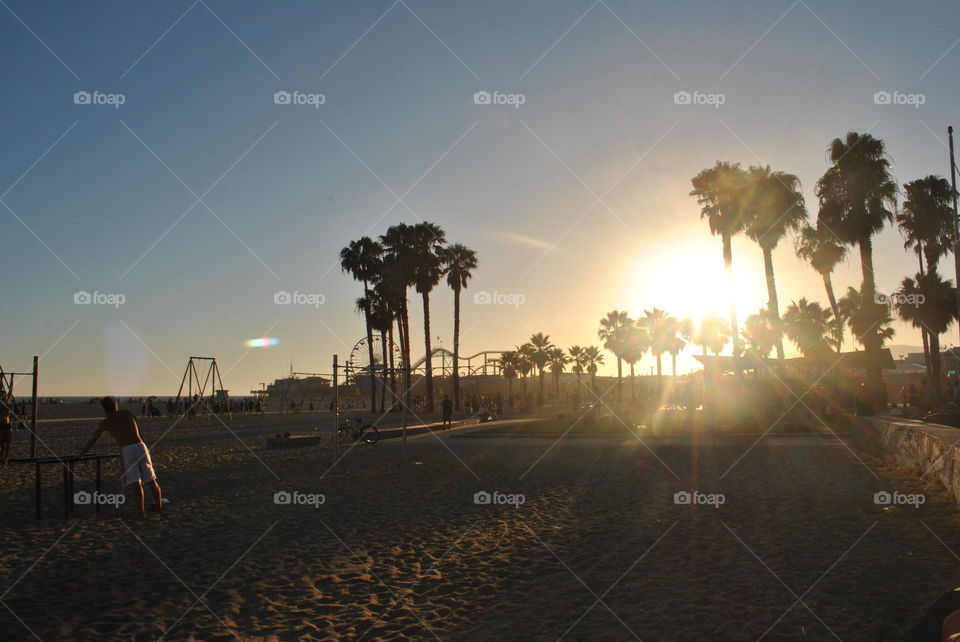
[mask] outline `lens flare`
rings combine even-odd
[[[257,347],[270,347],[274,346],[278,344],[278,339],[271,337],[260,337],[262,338],[252,339],[245,342],[245,345],[252,348]]]

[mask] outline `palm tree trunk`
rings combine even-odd
[[[393,350],[394,342],[393,321],[391,318],[391,323],[388,332],[388,336],[390,348],[389,353],[390,380],[391,402],[391,408],[396,403],[396,382],[395,359]]]
[[[777,357],[781,362],[784,358],[784,352],[782,336],[780,329],[780,318],[772,255],[772,248],[762,247],[763,254],[766,282],[768,293],[768,309],[774,328],[776,335],[776,341],[775,345],[777,352]]]
[[[636,399],[635,388],[635,362],[630,362],[630,371],[631,393],[631,399]]]
[[[617,359],[617,371],[618,375],[617,384],[617,398],[618,404],[622,399],[622,358],[618,356]]]
[[[377,380],[375,372],[375,357],[373,343],[373,335],[371,319],[370,291],[368,287],[368,283],[365,279],[363,282],[364,290],[364,311],[367,345],[369,356],[369,374],[371,402],[370,408],[373,413],[376,407],[377,389]]]
[[[379,412],[384,413],[386,386],[386,380],[387,374],[386,370],[388,366],[388,347],[386,330],[382,329],[380,331],[382,353],[381,355],[383,367],[383,373],[380,382],[380,397]]]
[[[675,382],[677,375],[676,367],[677,355],[675,354],[671,354],[672,366],[672,374],[675,384]]]
[[[735,373],[739,376],[741,373],[739,360],[740,350],[740,343],[736,307],[734,277],[732,265],[732,241],[729,235],[722,235],[723,253],[723,257],[728,285],[729,307],[730,327],[732,335],[732,350],[734,358],[734,367]]]
[[[426,354],[425,366],[426,384],[426,399],[427,405],[426,410],[431,413],[434,408],[432,368],[432,354],[430,322],[429,292],[422,292],[424,324],[424,338]]]
[[[545,372],[543,368],[538,368],[539,372],[539,402],[541,406],[544,402],[544,380]]]
[[[867,354],[867,379],[878,398],[878,402],[884,403],[886,398],[882,377],[882,367],[880,363],[880,351],[883,344],[876,324],[867,330],[866,336],[862,338]],[[876,292],[875,277],[872,254],[872,240],[870,234],[865,234],[860,239],[858,243],[861,261],[862,273],[862,279],[861,298],[865,306],[874,305]]]
[[[822,277],[830,305],[834,315],[834,321],[837,326],[837,350],[838,354],[842,352],[843,334],[843,323],[834,290],[832,284],[832,280],[830,272],[824,272]]]
[[[662,373],[661,354],[656,354],[657,384],[658,382],[658,397],[662,392]]]
[[[928,382],[932,382],[932,368],[929,337],[925,324],[920,326],[922,338],[924,353],[925,369]],[[917,243],[917,251],[919,267],[919,275],[924,276],[923,249],[922,243]]]
[[[941,394],[941,361],[939,336],[932,332],[929,333],[930,343],[931,377],[931,384],[934,395],[938,400]]]
[[[403,396],[403,403],[409,408],[412,394],[410,382],[411,366],[410,356],[411,352],[409,328],[409,311],[405,294],[401,308],[402,337],[404,362],[403,375],[404,373],[404,381],[402,385],[404,387]]]
[[[454,396],[454,408],[459,411],[460,409],[460,393],[459,370],[459,344],[460,322],[460,302],[461,288],[457,286],[454,290],[454,324],[453,347],[453,372],[452,377]]]

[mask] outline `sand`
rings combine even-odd
[[[292,639],[643,640],[899,640],[939,594],[960,584],[960,518],[952,499],[880,461],[856,458],[840,440],[810,436],[769,436],[742,457],[755,438],[726,438],[716,447],[651,439],[647,444],[608,438],[565,439],[512,437],[456,438],[457,431],[409,439],[404,467],[399,441],[356,447],[343,459],[341,475],[330,471],[333,456],[329,448],[266,450],[262,437],[284,430],[306,432],[319,423],[316,416],[234,420],[235,436],[217,423],[180,425],[154,448],[154,461],[170,503],[167,515],[139,519],[129,504],[97,514],[82,506],[70,521],[60,518],[56,471],[47,472],[45,520],[33,520],[32,467],[16,466],[0,471],[0,517],[4,539],[0,565],[0,637],[5,640],[54,639],[288,640]],[[45,426],[44,441],[64,453],[78,450],[91,424]],[[926,493],[926,504],[888,514],[872,502],[876,490]],[[725,494],[720,507],[674,504],[674,493],[683,490]],[[274,494],[283,491],[325,495],[322,506],[275,504]],[[523,505],[476,505],[477,491],[525,495]],[[170,426],[164,419],[143,423],[149,444]],[[77,490],[92,489],[92,476],[79,470]]]

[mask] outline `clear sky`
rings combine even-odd
[[[360,289],[336,266],[337,251],[352,238],[382,233],[392,222],[430,220],[479,253],[481,265],[464,298],[463,353],[510,348],[540,330],[561,345],[596,343],[597,319],[614,307],[636,314],[655,305],[682,317],[725,305],[720,241],[710,236],[690,192],[690,176],[719,159],[769,165],[800,176],[812,216],[817,212],[812,187],[825,168],[828,141],[854,129],[886,140],[899,183],[947,170],[946,127],[956,120],[960,29],[955,2],[765,2],[488,1],[250,2],[202,1],[61,3],[7,0],[0,14],[4,99],[0,104],[0,237],[3,291],[0,295],[0,366],[25,370],[33,354],[44,354],[41,395],[175,394],[188,355],[217,355],[227,388],[240,394],[289,370],[328,372],[332,353],[346,357],[364,330],[353,308]],[[795,258],[788,241],[774,255],[782,307],[801,296],[826,301],[819,277]],[[765,302],[760,249],[744,238],[733,244],[741,318]],[[889,292],[916,264],[894,228],[875,239],[878,287]],[[442,289],[434,298],[434,335],[451,348],[451,295]],[[520,306],[473,304],[478,291],[524,295]],[[323,295],[323,305],[274,305],[278,291]],[[834,276],[839,291],[860,282],[856,255]],[[123,295],[123,304],[74,304],[76,292]],[[274,347],[247,349],[243,342],[265,334],[279,339]],[[474,104],[477,91],[499,92],[506,104]],[[412,298],[414,346],[421,346],[419,301]],[[900,97],[915,104],[875,104],[878,90]],[[916,333],[900,325],[894,343],[920,343]],[[286,91],[307,104],[274,104],[277,91]],[[684,90],[706,104],[675,104],[674,95]]]

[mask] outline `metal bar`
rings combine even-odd
[[[339,446],[338,441],[338,436],[337,432],[339,428],[339,397],[338,374],[338,355],[333,355],[333,375],[334,397],[334,412],[333,441],[334,445],[333,450],[335,465],[335,472],[341,472],[338,451]]]
[[[38,390],[38,379],[39,357],[34,355],[33,360],[32,400],[31,405],[31,427],[30,450],[30,457],[36,457],[36,434],[37,426],[38,404],[37,394]]]

